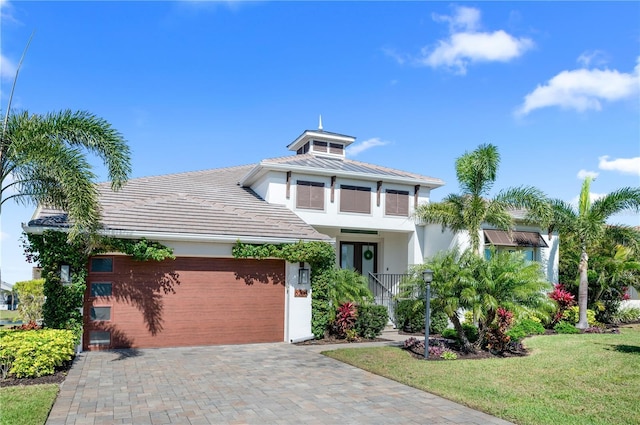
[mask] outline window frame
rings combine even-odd
[[[105,281],[97,281],[95,282],[90,282],[89,296],[97,298],[102,297],[111,297],[113,294],[113,282]],[[109,285],[111,289],[110,290],[108,295],[101,295],[94,293],[94,286],[96,285]]]
[[[409,208],[409,196],[410,192],[406,190],[386,189],[385,192],[385,215],[397,217],[409,217],[410,213]],[[395,206],[395,211],[390,211],[390,207],[391,205]],[[404,207],[406,211],[400,211],[400,206]]]
[[[113,273],[114,271],[114,258],[112,257],[99,256],[97,257],[91,257],[89,261],[89,272],[92,273]],[[96,260],[110,260],[111,264],[111,268],[109,271],[99,270],[94,270],[94,261]]]
[[[325,183],[305,180],[296,180],[296,209],[302,209],[324,211],[325,209]],[[308,189],[308,197],[305,193],[305,197],[301,197],[301,187],[303,191]],[[301,204],[301,199],[308,199],[308,204],[304,205]],[[314,203],[314,196],[316,196],[317,201]]]
[[[372,197],[371,195],[372,191],[371,187],[340,184],[340,201],[339,212],[344,213],[366,214],[370,215],[372,211],[371,201]],[[353,201],[346,202],[348,194],[353,197]],[[363,208],[358,208],[358,206],[364,207],[365,194],[366,192],[366,210]],[[347,210],[352,204],[353,208]]]

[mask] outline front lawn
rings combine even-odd
[[[16,319],[17,317],[17,311],[13,310],[0,310],[0,320],[8,320],[12,321]]]
[[[0,388],[0,425],[35,425],[44,424],[52,407],[58,393],[59,387],[55,384],[45,384],[41,385],[17,386]]]
[[[620,328],[621,334],[591,334],[538,336],[525,339],[524,343],[531,354],[525,357],[479,360],[431,361],[418,360],[402,349],[389,347],[373,348],[351,348],[325,352],[327,356],[414,387],[446,398],[516,423],[536,425],[545,424],[605,424],[609,425],[638,423],[640,416],[640,324]]]

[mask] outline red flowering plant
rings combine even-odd
[[[342,338],[346,338],[355,325],[357,317],[357,307],[354,303],[350,302],[346,302],[341,305],[338,309],[334,323],[334,331],[338,337]]]
[[[553,321],[554,324],[561,320],[565,311],[570,307],[576,304],[575,300],[575,296],[565,289],[565,285],[559,283],[554,285],[554,290],[549,293],[549,297],[556,302],[558,308],[554,316]]]
[[[508,349],[511,339],[507,332],[512,326],[514,317],[513,313],[501,307],[498,307],[497,311],[495,324],[491,325],[485,336],[486,345],[489,350],[495,353],[503,353]]]

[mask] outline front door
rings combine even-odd
[[[341,256],[341,268],[354,270],[367,277],[369,273],[377,273],[377,243],[355,242],[341,242],[340,246]]]

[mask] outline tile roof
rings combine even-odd
[[[225,236],[244,236],[249,237],[318,240],[328,240],[328,237],[319,233],[285,206],[269,204],[250,189],[241,187],[237,183],[241,177],[250,171],[255,165],[235,167],[131,179],[118,193],[111,191],[109,183],[100,183],[98,187],[104,228],[110,230]],[[39,209],[37,217],[29,222],[30,227],[50,226],[55,227],[68,227],[65,212],[48,209]]]
[[[395,169],[357,161],[348,159],[334,158],[313,154],[302,154],[283,157],[267,159],[261,161],[260,165],[267,167],[271,164],[296,166],[326,171],[331,170],[336,172],[365,174],[380,177],[407,179],[418,181],[422,181],[424,185],[428,185],[438,187],[444,185],[444,181],[440,179]]]

